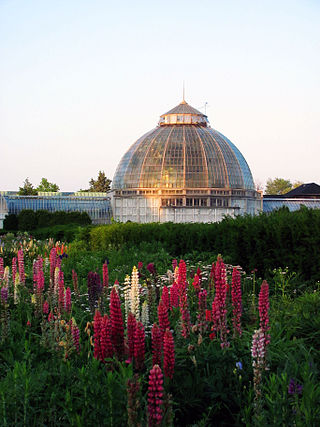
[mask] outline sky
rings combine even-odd
[[[59,185],[61,191],[76,191],[87,188],[90,178],[96,178],[100,169],[111,179],[122,156],[140,136],[157,126],[159,116],[181,102],[184,80],[186,102],[204,112],[204,103],[211,126],[224,134],[237,146],[247,160],[255,181],[264,186],[268,178],[279,177],[295,181],[320,183],[320,24],[320,0],[314,0],[251,0],[164,0],[160,1],[58,0],[0,0],[0,190],[17,190],[27,177],[37,187],[42,177]]]

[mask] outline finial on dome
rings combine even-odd
[[[181,103],[182,104],[186,104],[185,97],[185,83],[183,79],[183,99]]]

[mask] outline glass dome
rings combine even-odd
[[[180,105],[160,116],[159,126],[144,135],[131,146],[120,161],[113,180],[112,187],[115,190],[151,188],[156,189],[196,189],[217,188],[255,190],[255,188],[251,172],[246,161],[240,152],[231,141],[219,132],[209,127],[207,116],[183,101]]]

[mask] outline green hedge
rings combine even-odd
[[[70,224],[85,225],[91,224],[91,220],[89,216],[86,212],[65,212],[63,211],[51,212],[43,210],[36,211],[30,210],[22,210],[18,215],[12,214],[7,216],[4,221],[4,230],[17,231],[31,231],[45,227],[52,227],[58,225],[66,225]]]
[[[266,275],[272,268],[288,266],[290,270],[298,272],[306,280],[313,279],[320,280],[320,210],[313,210],[302,207],[299,211],[289,212],[288,208],[283,208],[270,214],[263,213],[258,216],[248,216],[233,218],[228,217],[219,223],[203,224],[197,223],[193,224],[157,223],[145,224],[129,223],[123,224],[119,223],[91,228],[89,241],[92,250],[105,250],[109,248],[120,248],[124,245],[134,246],[143,242],[160,242],[173,257],[196,251],[201,252],[207,251],[218,252],[229,256],[233,263],[239,264],[248,270],[258,269],[259,274]]]

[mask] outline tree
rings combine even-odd
[[[33,186],[27,177],[24,182],[24,183],[23,187],[19,187],[19,191],[18,194],[21,195],[37,195],[37,191]]]
[[[267,181],[265,192],[266,195],[279,195],[284,194],[297,187],[303,184],[304,183],[300,181],[296,181],[293,185],[290,180],[288,180],[281,178],[276,178],[272,180],[270,177]]]
[[[44,192],[58,192],[59,190],[59,186],[56,184],[48,182],[49,181],[45,178],[42,178],[42,179],[38,187],[37,186],[37,191]]]
[[[108,192],[110,189],[110,185],[112,181],[106,177],[105,172],[101,171],[100,170],[97,179],[95,180],[92,178],[89,182],[90,188],[87,190],[82,190],[80,191],[99,192]]]

